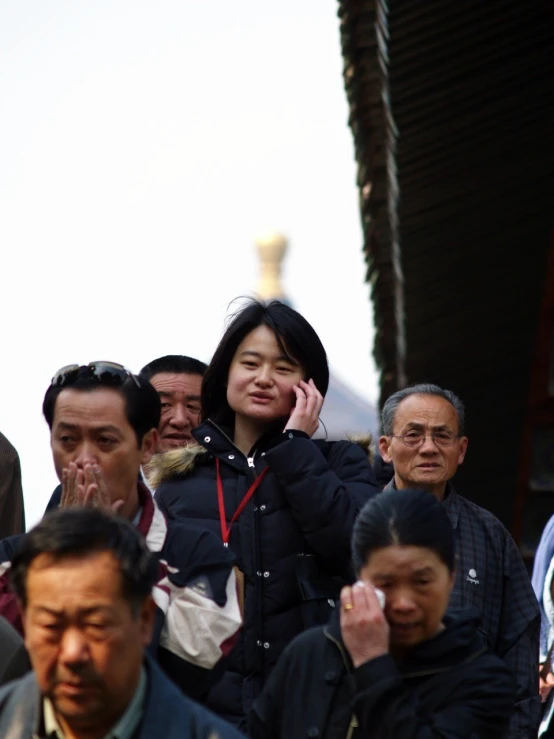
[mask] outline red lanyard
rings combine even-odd
[[[261,483],[269,468],[267,467],[261,472],[249,488],[240,503],[232,517],[228,527],[226,521],[223,486],[220,473],[220,468],[219,459],[216,457],[216,475],[219,513],[221,530],[221,534],[224,546],[228,547],[229,538],[232,525],[239,517]]]

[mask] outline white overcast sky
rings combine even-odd
[[[377,397],[376,373],[372,362],[373,322],[363,256],[353,145],[343,84],[336,0],[213,0],[209,3],[196,0],[1,0],[0,5],[0,280],[1,340],[0,429],[20,451],[28,524],[37,521],[56,482],[40,403],[54,371],[65,364],[103,359],[121,362],[137,372],[148,360],[166,353],[184,353],[208,360],[221,334],[227,305],[234,297],[252,292],[258,282],[254,235],[272,228],[285,232],[291,243],[283,277],[288,295],[321,335],[335,373],[369,400]]]

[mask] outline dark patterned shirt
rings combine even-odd
[[[538,669],[540,618],[539,607],[520,553],[508,531],[493,514],[457,494],[449,483],[443,503],[455,531],[457,556],[457,575],[450,601],[450,608],[473,606],[481,615],[483,631],[491,648],[512,669],[517,685],[517,702],[508,735],[508,739],[536,739],[540,721],[541,705],[538,689]],[[385,489],[395,487],[392,480]]]

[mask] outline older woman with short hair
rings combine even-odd
[[[395,739],[487,739],[504,737],[514,705],[515,689],[512,675],[504,663],[489,650],[478,628],[478,615],[470,610],[445,614],[454,580],[455,554],[453,530],[443,506],[429,493],[415,490],[391,491],[379,495],[364,507],[353,530],[353,558],[359,580],[354,586],[342,588],[340,610],[326,627],[314,629],[298,637],[283,654],[251,713],[251,738],[256,739],[299,739],[306,736],[327,739],[365,737]],[[378,602],[381,590],[384,607]]]

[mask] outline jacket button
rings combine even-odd
[[[228,457],[228,459],[233,460],[235,457],[235,455],[233,454],[229,454]]]
[[[211,437],[207,436],[204,439],[205,442],[209,443],[211,441]]]
[[[327,671],[324,676],[325,681],[330,683],[334,682],[334,681],[336,677],[336,673],[333,671]]]
[[[257,506],[253,506],[254,513],[255,512],[257,512],[258,511],[258,507]]]
[[[320,735],[319,729],[316,727],[310,727],[307,732],[307,736],[311,739],[317,739]]]
[[[261,457],[264,457],[266,453],[264,452],[262,452],[261,455]]]
[[[260,506],[260,510],[263,511],[267,510],[266,509],[266,505],[264,504]]]
[[[261,571],[257,571],[257,573],[256,573],[258,577],[262,577],[262,573]]]
[[[257,642],[257,646],[260,647],[262,646],[262,643],[259,639]]]
[[[336,606],[334,599],[330,598],[328,600],[329,607],[330,605],[333,608],[335,608],[335,604]]]
[[[269,571],[265,571],[263,574],[263,576],[264,578],[268,578],[270,575]]]
[[[269,642],[265,642],[263,645],[265,649],[269,649],[270,645],[270,643]]]

